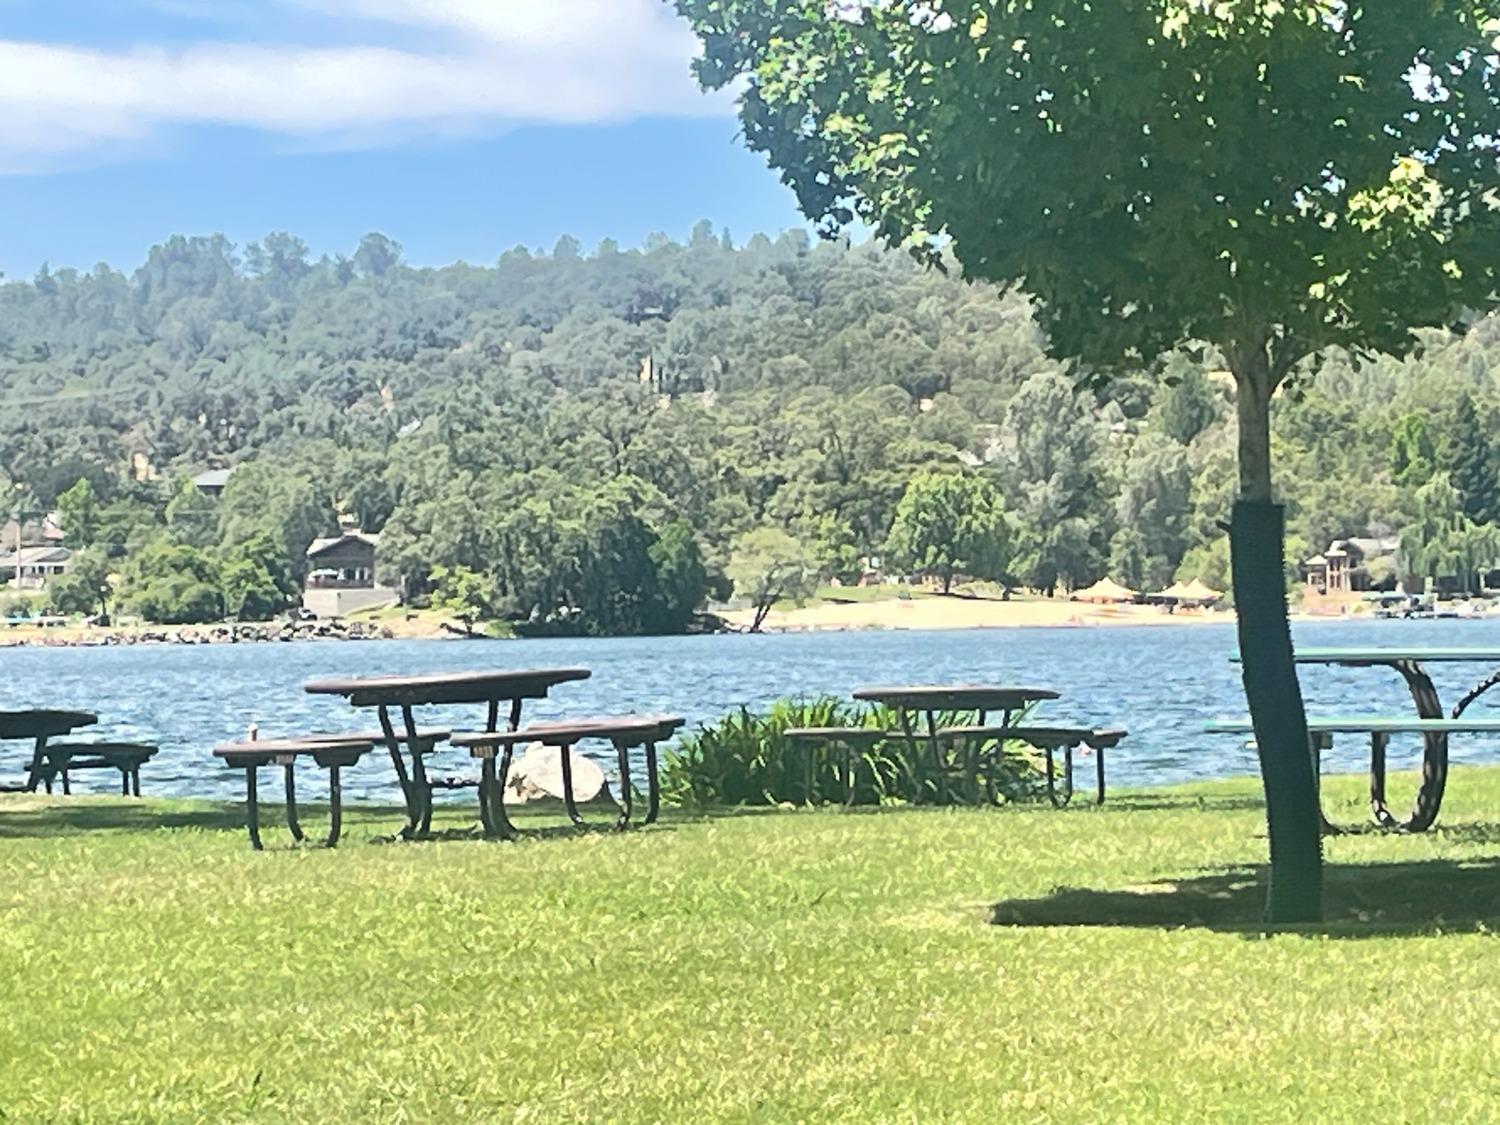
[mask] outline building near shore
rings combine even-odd
[[[1400,541],[1392,537],[1355,537],[1335,541],[1322,553],[1306,560],[1303,565],[1307,584],[1321,594],[1357,593],[1394,589],[1398,579],[1397,555]]]
[[[340,617],[361,610],[394,603],[398,600],[398,591],[379,585],[376,580],[376,563],[379,535],[350,528],[335,536],[315,540],[307,550],[309,572],[303,598],[303,607],[321,617]]]
[[[0,554],[0,582],[11,588],[30,591],[44,590],[50,581],[66,572],[72,553],[64,547],[53,545],[29,545]]]

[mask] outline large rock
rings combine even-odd
[[[563,786],[561,750],[533,742],[526,749],[521,759],[512,766],[507,782],[505,798],[508,803],[521,803],[547,798],[563,799]],[[573,750],[570,754],[574,797],[578,802],[587,802],[598,796],[605,786],[605,774],[597,764]]]

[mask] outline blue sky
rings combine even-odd
[[[172,233],[224,232],[241,244],[277,229],[302,235],[315,252],[350,252],[366,230],[380,230],[402,242],[412,263],[490,262],[515,244],[548,247],[565,232],[591,245],[606,236],[632,246],[657,229],[681,236],[701,217],[729,228],[738,238],[799,223],[793,200],[760,159],[742,150],[729,99],[700,94],[687,71],[695,41],[660,0],[0,0],[0,267],[8,277],[30,277],[42,263],[87,268],[99,260],[132,269],[152,244]]]

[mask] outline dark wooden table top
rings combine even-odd
[[[571,745],[587,739],[653,741],[666,737],[684,724],[684,720],[676,716],[621,716],[610,718],[591,718],[568,722],[552,722],[537,724],[514,731],[454,734],[452,741],[458,747],[495,747],[533,742],[549,746]]]
[[[32,710],[0,711],[0,740],[11,740],[58,737],[69,733],[78,728],[95,724],[98,720],[97,715],[89,712],[63,710],[36,709]]]
[[[1017,710],[1033,702],[1058,699],[1060,693],[1052,689],[1027,686],[961,684],[957,685],[922,685],[869,687],[856,690],[852,696],[857,700],[882,704],[897,710],[927,711],[970,710],[998,711]]]
[[[310,694],[343,695],[356,707],[475,704],[504,700],[545,698],[553,687],[563,683],[588,679],[592,672],[583,668],[468,671],[439,674],[318,679],[303,685]]]

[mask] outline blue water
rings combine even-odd
[[[301,683],[319,676],[431,672],[490,667],[587,666],[594,678],[559,688],[549,700],[527,705],[527,720],[626,712],[675,712],[697,725],[745,704],[754,707],[787,695],[841,694],[870,683],[977,682],[1036,684],[1064,693],[1041,713],[1050,718],[1127,727],[1131,735],[1111,759],[1112,784],[1157,784],[1255,773],[1254,754],[1240,739],[1201,733],[1206,718],[1243,713],[1232,625],[1137,628],[1072,628],[947,632],[882,632],[603,640],[323,642],[229,646],[0,650],[0,709],[39,706],[96,710],[102,722],[91,734],[146,738],[163,749],[143,777],[148,794],[229,798],[240,793],[240,776],[218,766],[209,753],[215,742],[237,739],[253,721],[265,737],[318,730],[369,729],[374,715],[354,712],[342,699],[306,696]],[[1364,622],[1302,623],[1296,630],[1300,645],[1500,646],[1500,621]],[[1412,707],[1401,680],[1391,671],[1309,667],[1301,672],[1310,712],[1407,712]],[[373,756],[348,776],[347,791],[357,800],[396,800],[388,762]],[[1431,669],[1447,706],[1491,668],[1459,664]],[[1500,740],[1470,736],[1454,739],[1455,762],[1500,762]],[[482,726],[479,708],[454,708],[423,716],[455,730]],[[1331,768],[1361,770],[1365,753],[1357,739],[1345,739],[1331,757]],[[0,744],[0,776],[12,778],[22,770],[26,747]],[[1395,765],[1416,763],[1420,747],[1413,739],[1391,748]],[[1472,713],[1500,707],[1500,689]],[[468,762],[452,754],[452,768],[465,771]]]

